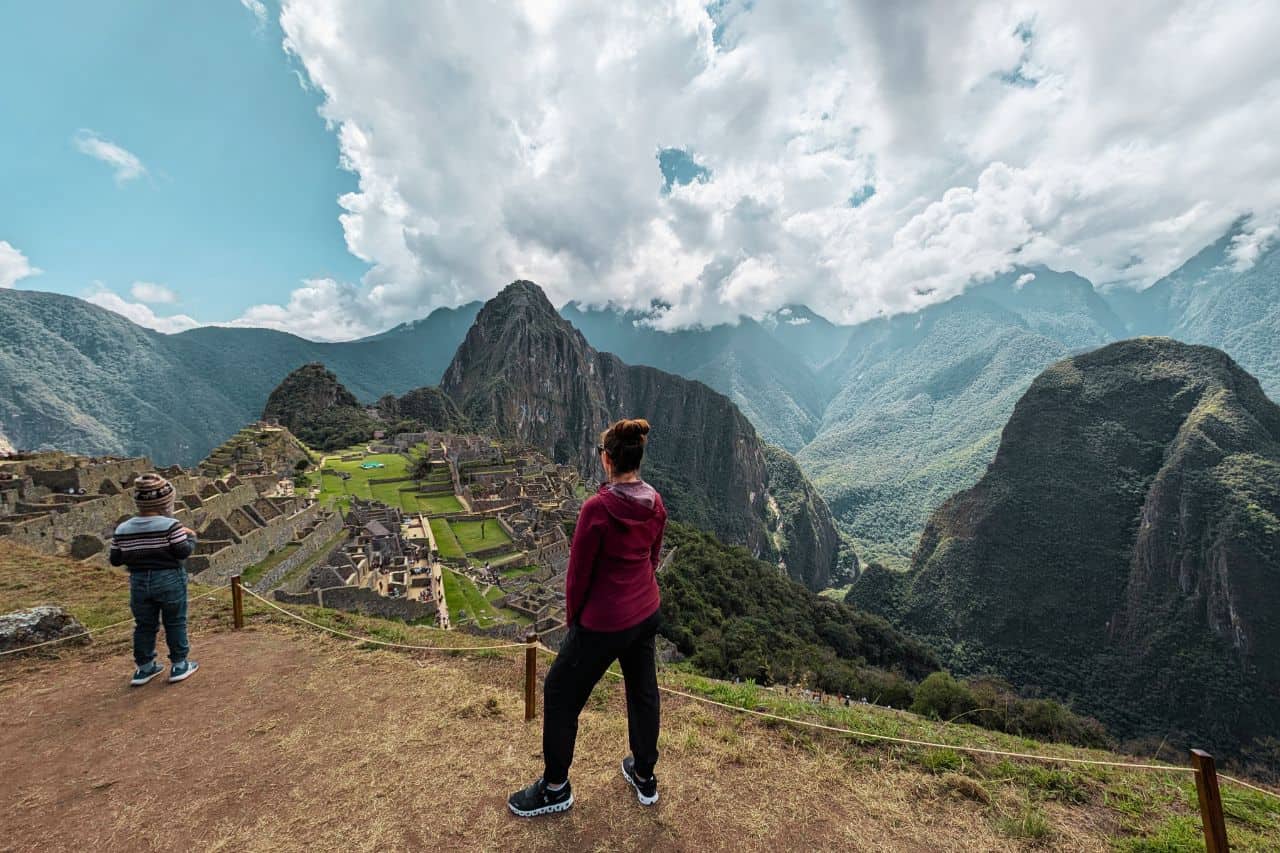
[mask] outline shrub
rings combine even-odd
[[[928,676],[915,691],[915,697],[911,707],[912,712],[922,715],[944,720],[949,720],[974,710],[977,706],[972,693],[966,685],[958,681],[945,671],[939,671]]]

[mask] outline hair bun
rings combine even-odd
[[[615,426],[616,433],[621,440],[631,442],[644,441],[650,430],[650,426],[646,419],[625,419],[618,422]]]

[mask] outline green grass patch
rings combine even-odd
[[[933,749],[924,753],[920,763],[931,772],[938,774],[957,771],[963,769],[964,761],[960,753],[950,749]]]
[[[535,573],[539,567],[535,565],[525,565],[521,566],[512,566],[499,569],[499,574],[505,578],[513,578],[527,575]]]
[[[496,519],[486,519],[482,521],[453,521],[449,523],[458,542],[464,551],[468,553],[503,545],[510,544],[511,540]]]
[[[384,480],[409,476],[408,469],[411,460],[400,454],[362,454],[358,460],[342,461],[338,453],[327,457],[321,473],[321,500],[338,500],[345,496],[356,496],[366,499],[376,499],[394,505],[400,505],[396,492],[398,484],[380,484],[375,487],[370,485],[370,480]],[[360,465],[371,462],[381,462],[384,467],[376,469],[362,469]],[[340,477],[340,473],[347,473],[351,478],[344,480]],[[376,488],[380,495],[374,494]]]
[[[429,522],[440,556],[447,558],[461,558],[465,555],[446,519],[432,518]]]
[[[1150,833],[1137,838],[1123,839],[1117,842],[1117,849],[1126,853],[1200,853],[1206,848],[1199,818],[1195,816],[1176,816],[1165,819]]]
[[[436,496],[417,494],[416,499],[417,511],[433,515],[463,511],[463,506],[457,497],[452,494]]]
[[[1051,824],[1043,812],[1034,806],[1028,804],[1019,814],[1003,817],[997,820],[997,830],[1008,837],[1026,839],[1036,841],[1048,839],[1053,833]]]
[[[445,593],[451,620],[473,619],[482,627],[487,627],[502,619],[500,615],[480,592],[470,578],[445,568],[443,574]]]

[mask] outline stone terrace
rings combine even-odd
[[[48,554],[103,561],[113,527],[135,512],[130,485],[139,474],[156,469],[148,458],[88,457],[51,452],[21,455],[0,461],[0,537]],[[177,490],[175,519],[196,530],[199,538],[196,552],[188,561],[188,570],[202,582],[219,583],[278,549],[295,542],[304,551],[313,551],[335,534],[342,522],[335,514],[309,500],[265,496],[279,487],[275,476],[208,478],[176,468],[160,469]]]

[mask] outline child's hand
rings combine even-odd
[[[190,538],[197,538],[196,532],[190,528],[184,526],[180,531]]]

